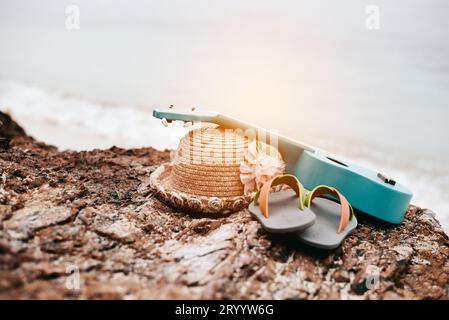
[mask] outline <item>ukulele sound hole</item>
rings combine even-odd
[[[328,157],[326,158],[342,166],[347,167],[349,166],[344,163],[335,159]]]

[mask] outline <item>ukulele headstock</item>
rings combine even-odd
[[[197,122],[212,122],[216,123],[218,115],[218,113],[211,112],[197,111],[196,106],[189,109],[175,109],[173,105],[170,105],[168,109],[153,109],[153,116],[160,119],[162,124],[167,127],[174,121],[179,121],[183,122],[183,126],[186,128],[191,126]]]

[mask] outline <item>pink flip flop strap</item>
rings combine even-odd
[[[314,198],[319,197],[326,195],[332,195],[338,198],[341,206],[341,216],[339,226],[337,232],[339,234],[345,229],[349,222],[352,216],[352,209],[349,203],[345,197],[341,193],[335,189],[327,186],[317,186],[311,193],[308,197],[308,201],[307,205],[310,205]]]
[[[292,175],[278,175],[265,183],[260,190],[258,197],[255,201],[259,200],[260,209],[263,215],[267,218],[269,217],[269,196],[271,188],[280,185],[284,184],[288,186],[295,191],[296,195],[300,198],[299,201],[299,208],[303,210],[303,201],[302,196],[303,190],[302,186],[296,177]]]

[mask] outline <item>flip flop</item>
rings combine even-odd
[[[297,237],[303,242],[316,247],[326,249],[333,249],[339,246],[345,238],[349,234],[356,229],[358,223],[351,206],[344,196],[334,188],[326,186],[318,186],[307,195],[305,203],[306,207],[315,213],[316,217],[315,223],[307,229],[298,232]],[[340,204],[328,198],[323,198],[324,196],[339,200]]]
[[[268,232],[275,233],[283,233],[299,231],[309,227],[314,223],[316,217],[312,210],[304,207],[304,203],[303,199],[304,193],[304,188],[296,177],[292,175],[279,175],[266,182],[255,196],[253,203],[249,205],[249,210],[253,216],[257,219]],[[288,186],[293,190],[288,190],[276,192],[270,195],[271,188],[283,184]],[[269,195],[270,197],[270,211],[268,207]]]

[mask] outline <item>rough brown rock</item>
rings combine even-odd
[[[302,299],[425,298],[448,299],[449,277],[449,241],[431,211],[410,206],[403,224],[393,227],[359,216],[360,225],[354,234],[347,238],[342,247],[332,252],[320,251],[301,244],[288,236],[269,236],[245,210],[222,218],[193,216],[174,210],[155,199],[147,186],[149,175],[158,164],[168,160],[170,154],[149,148],[126,150],[115,148],[85,152],[59,151],[55,148],[33,140],[5,114],[0,114],[1,126],[0,171],[0,298],[58,299],[63,298],[187,298]]]

